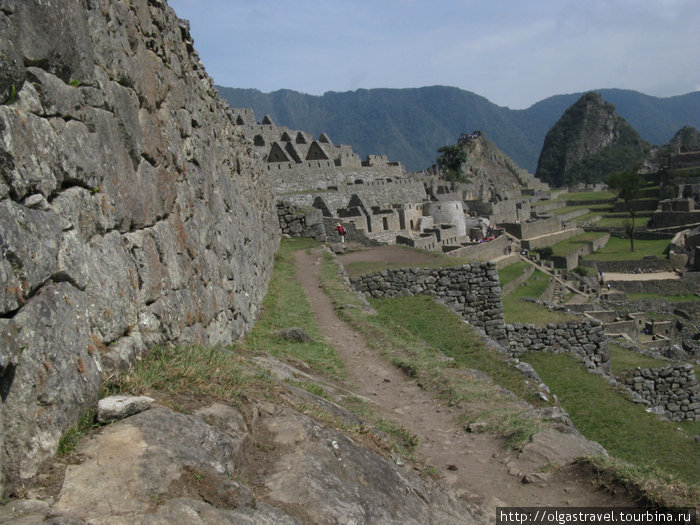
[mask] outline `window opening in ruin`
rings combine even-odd
[[[387,217],[383,217],[383,228],[384,230],[388,230],[389,228],[388,222],[388,218]]]

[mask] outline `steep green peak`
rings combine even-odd
[[[589,92],[584,94],[573,104],[569,107],[546,135],[538,163],[536,174],[538,178],[555,186],[564,186],[582,182],[590,183],[603,180],[616,171],[625,171],[643,160],[648,146],[634,129],[615,111],[615,107],[604,99],[599,93]]]

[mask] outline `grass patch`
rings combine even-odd
[[[390,326],[399,326],[434,349],[438,349],[457,363],[483,372],[520,397],[534,401],[535,397],[530,391],[521,373],[509,365],[500,353],[493,349],[487,348],[471,327],[463,322],[462,318],[446,307],[435,302],[432,298],[425,296],[414,296],[390,299],[375,299],[370,302],[377,311],[379,320]]]
[[[411,264],[387,261],[356,261],[345,264],[345,269],[349,276],[353,277],[381,271],[388,269],[394,269],[410,267],[433,268],[457,266],[473,262],[474,258],[456,257],[447,255],[437,252],[424,250],[417,248],[402,246],[396,249],[412,251],[422,258],[422,262],[415,264]]]
[[[588,245],[589,243],[593,242],[606,235],[605,233],[595,232],[587,232],[557,243],[552,246],[553,256],[567,256],[578,251],[584,246]]]
[[[610,489],[614,490],[620,485],[624,486],[633,496],[643,501],[648,505],[661,508],[688,507],[696,506],[700,498],[700,494],[696,486],[687,484],[653,466],[639,466],[611,457],[597,456],[581,459],[583,463],[592,466],[597,474],[597,483],[602,490]]]
[[[543,325],[551,322],[556,323],[570,321],[578,318],[564,312],[553,311],[544,306],[524,299],[537,299],[545,292],[549,285],[549,276],[540,270],[536,270],[527,280],[515,289],[512,293],[502,296],[502,301],[505,319],[507,323],[517,323]]]
[[[57,455],[63,457],[72,454],[87,431],[92,428],[99,426],[95,422],[95,414],[94,410],[86,410],[81,416],[76,424],[65,432],[58,442]]]
[[[700,431],[700,422],[686,422],[682,423],[663,421],[653,414],[646,413],[644,409],[616,391],[602,377],[586,372],[583,366],[568,355],[530,352],[522,358],[531,364],[549,387],[553,393],[557,395],[562,406],[569,414],[576,427],[590,439],[600,442],[611,454],[641,468],[653,466],[670,475],[676,476],[689,483],[696,484],[700,482],[700,449],[693,439]]]
[[[390,437],[392,442],[392,450],[401,457],[413,460],[415,451],[419,443],[418,437],[403,427],[392,422],[380,418],[377,423],[377,429]]]
[[[181,346],[160,346],[154,348],[150,353],[129,375],[119,379],[119,391],[136,395],[153,395],[158,392],[168,395],[181,395],[213,396],[218,398],[233,399],[240,397],[245,391],[249,383],[255,380],[270,381],[269,377],[248,371],[245,358],[238,352],[219,347]]]
[[[634,243],[635,247],[635,252],[630,252],[630,240],[616,237],[611,237],[606,246],[598,250],[594,253],[583,258],[586,260],[603,261],[622,260],[639,260],[646,256],[654,255],[660,258],[665,258],[665,254],[670,242],[668,239],[653,240],[647,240],[635,239]]]
[[[637,367],[646,368],[662,367],[671,364],[667,361],[647,356],[613,343],[609,343],[611,370],[613,374],[619,374],[625,371],[633,369]]]
[[[694,294],[674,295],[664,295],[664,296],[652,293],[638,292],[640,293],[626,293],[627,298],[632,301],[651,300],[664,300],[670,302],[691,302],[700,300],[700,297]]]
[[[523,275],[527,269],[531,266],[529,263],[523,261],[519,261],[502,268],[498,270],[499,281],[501,286],[502,287],[512,281]]]
[[[293,252],[318,246],[318,242],[308,239],[284,239],[275,257],[275,267],[268,291],[263,303],[263,311],[250,334],[245,339],[245,347],[252,350],[266,352],[281,359],[290,358],[304,361],[315,371],[333,378],[340,378],[344,376],[342,362],[336,352],[330,345],[323,343],[313,312],[303,289],[296,277],[297,268],[293,260]],[[285,340],[274,335],[280,330],[294,326],[302,329],[315,340],[309,344]]]

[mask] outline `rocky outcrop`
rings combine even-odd
[[[469,505],[454,494],[358,444],[342,433],[324,426],[294,409],[269,403],[258,403],[247,413],[226,404],[214,402],[201,407],[191,414],[181,414],[159,405],[109,425],[80,444],[81,463],[67,467],[64,481],[53,505],[36,500],[20,501],[0,509],[0,521],[40,522],[51,519],[61,523],[131,524],[136,523],[230,523],[265,524],[337,523],[438,524],[486,523],[482,509]]]
[[[35,473],[40,462],[55,451],[60,437],[97,399],[103,376],[126,368],[152,344],[169,342],[214,344],[234,341],[252,325],[266,289],[280,232],[271,193],[250,153],[250,145],[238,134],[195,53],[188,28],[162,0],[29,2],[0,2],[0,64],[0,210],[0,341],[2,467],[8,492]]]

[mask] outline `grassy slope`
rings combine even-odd
[[[634,240],[635,252],[630,252],[630,240],[615,237],[611,237],[606,246],[592,254],[588,255],[583,259],[590,260],[609,261],[620,260],[640,260],[645,256],[650,255],[654,255],[660,258],[665,258],[664,253],[668,247],[669,243],[668,239],[654,240],[642,240],[638,239]]]
[[[678,423],[663,421],[657,416],[645,412],[642,406],[634,403],[613,389],[602,377],[586,372],[582,365],[567,355],[530,352],[522,358],[531,364],[556,396],[578,429],[590,439],[600,442],[612,455],[638,465],[654,465],[664,471],[676,475],[688,482],[696,484],[700,483],[700,449],[692,438],[700,432],[700,422],[688,423]]]

